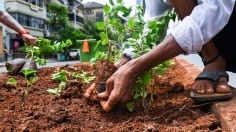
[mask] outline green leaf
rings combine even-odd
[[[149,85],[151,81],[151,75],[150,71],[146,71],[148,72],[145,72],[142,78],[143,78],[143,83],[145,87]]]
[[[133,36],[135,39],[139,39],[140,37],[140,36],[136,31],[135,33],[134,31]]]
[[[130,19],[129,18],[128,23],[129,28],[133,28],[135,26],[135,22],[134,19]]]
[[[110,6],[106,4],[103,8],[103,9],[107,15],[110,11]]]
[[[103,40],[107,39],[107,34],[103,32],[101,32],[100,35],[101,39]]]
[[[97,25],[97,29],[100,30],[104,30],[105,28],[104,22],[97,22],[96,25]]]
[[[122,3],[123,0],[117,0],[117,3]]]
[[[134,102],[130,102],[126,103],[126,105],[127,109],[131,112],[133,112],[133,111],[135,107],[133,103]]]
[[[156,28],[157,22],[155,21],[151,21],[153,22],[149,22],[148,25],[149,29],[153,29]]]
[[[9,80],[8,78],[7,84],[8,84],[14,87],[17,87],[17,83],[15,79],[14,78],[10,78]]]
[[[113,7],[114,5],[114,4],[113,0],[109,0],[109,2]]]

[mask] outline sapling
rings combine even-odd
[[[31,85],[32,86],[34,82],[38,80],[38,78],[36,74],[37,71],[32,69],[26,69],[21,72],[24,74],[24,78],[26,82],[26,87],[27,85],[26,89],[23,89],[20,94],[21,96],[21,102],[22,110],[24,110],[25,100],[25,95],[27,95],[31,89]]]
[[[60,93],[63,87],[64,88],[66,85],[66,83],[68,79],[67,78],[67,73],[70,73],[65,70],[61,70],[60,72],[54,74],[53,73],[51,77],[53,80],[57,80],[61,82],[60,83],[58,87],[53,89],[48,89],[47,92],[51,94],[61,95],[60,94]]]

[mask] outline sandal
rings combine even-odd
[[[220,94],[215,92],[216,93],[210,94],[199,94],[192,91],[190,92],[190,96],[194,101],[199,102],[207,102],[212,101],[227,100],[231,99],[233,96],[232,88],[230,85],[231,89],[231,92],[226,94]],[[226,77],[228,82],[229,76],[226,72],[223,71],[219,72],[203,71],[203,72],[199,74],[197,78],[194,80],[205,80],[207,79],[213,81],[213,86],[214,92],[215,90],[217,86],[218,81],[220,77]]]

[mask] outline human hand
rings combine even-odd
[[[86,91],[84,95],[85,97],[85,98],[89,99],[94,91],[95,91],[96,87],[96,85],[94,82]],[[121,59],[116,63],[115,62],[115,66],[119,67],[117,68],[121,67],[121,66],[129,61],[130,61],[130,59],[126,57],[124,56],[126,55],[121,55]]]
[[[113,108],[115,104],[120,103],[124,103],[128,101],[131,97],[132,93],[132,87],[138,75],[139,74],[133,73],[130,63],[127,63],[121,67],[107,80],[106,87],[106,91],[102,93],[98,94],[98,98],[100,98],[102,107],[103,107],[104,111],[109,111]]]
[[[25,42],[32,45],[36,45],[35,44],[37,40],[38,39],[29,34],[22,34],[22,38],[24,41]]]

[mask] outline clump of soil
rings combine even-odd
[[[116,70],[117,72],[118,67],[115,66],[113,62],[106,60],[99,60],[96,65],[95,72],[95,76],[96,92],[99,93],[104,92],[106,89],[106,82],[112,75]]]
[[[110,112],[104,112],[101,107],[99,102],[95,100],[88,100],[82,96],[86,90],[93,82],[89,84],[84,84],[81,80],[73,78],[68,78],[69,80],[66,86],[62,91],[61,95],[51,95],[45,90],[58,87],[59,82],[51,79],[51,75],[63,69],[68,71],[77,73],[83,71],[91,72],[96,69],[88,63],[80,63],[76,64],[57,67],[38,69],[37,75],[39,79],[31,88],[31,91],[25,97],[25,107],[22,112],[21,106],[20,97],[16,90],[5,87],[8,79],[11,77],[15,78],[18,83],[18,86],[25,88],[25,81],[23,76],[19,75],[12,76],[7,73],[0,73],[0,131],[39,131],[43,132],[54,131],[60,132],[69,131],[87,131],[85,132],[102,131],[106,132],[115,131],[159,131],[163,132],[170,131],[221,131],[219,120],[215,116],[202,109],[205,104],[197,105],[189,97],[189,88],[173,79],[173,75],[177,72],[181,72],[182,67],[177,63],[167,71],[165,75],[161,76],[156,76],[154,85],[155,89],[154,96],[154,100],[152,106],[147,114],[137,108],[132,113],[128,111],[124,105],[118,105]],[[107,68],[103,68],[107,70],[98,74],[105,75],[109,69]],[[187,72],[183,70],[182,72]]]
[[[114,64],[113,62],[106,60],[99,60],[96,65],[95,72],[95,77],[96,77],[95,81],[96,83],[101,82],[106,82],[111,75],[118,69]]]

